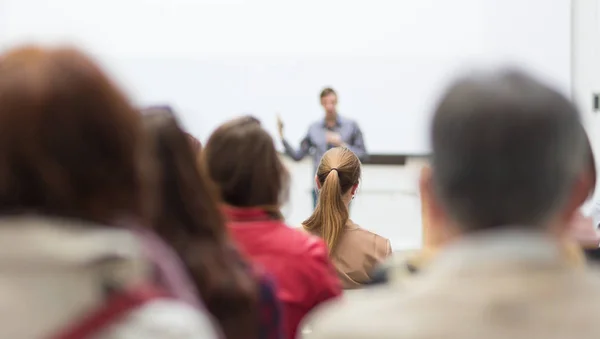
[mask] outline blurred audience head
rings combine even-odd
[[[324,109],[328,117],[332,117],[336,115],[336,110],[338,99],[337,94],[333,88],[327,87],[322,90],[320,94],[320,102]]]
[[[197,138],[192,135],[188,133],[187,136],[188,142],[190,143],[195,155],[198,157],[202,148],[202,144],[201,143]]]
[[[66,48],[43,48],[31,46],[14,49],[0,57],[0,209],[2,213],[18,213],[29,212],[77,218],[106,223],[125,215],[142,214],[141,193],[143,185],[139,171],[141,120],[137,111],[133,109],[128,100],[99,67],[89,58],[77,50]]]
[[[349,218],[349,213],[348,206],[356,193],[361,175],[361,162],[353,152],[347,148],[342,147],[338,147],[329,150],[324,154],[318,167],[315,180],[320,193],[317,205],[313,213],[303,224],[304,229],[322,236],[328,246],[330,253],[334,250],[338,240],[344,229]]]
[[[492,73],[477,74],[463,78],[452,84],[439,103],[433,119],[432,134],[432,174],[427,186],[434,191],[436,211],[445,215],[459,231],[466,232],[503,228],[556,229],[564,234],[569,220],[590,191],[589,183],[585,180],[589,156],[586,151],[585,136],[576,108],[565,96],[520,71],[504,70]]]
[[[219,322],[227,338],[253,338],[249,333],[257,332],[256,323],[257,293],[254,281],[239,263],[232,250],[225,228],[225,221],[220,211],[214,188],[207,176],[197,164],[197,151],[189,141],[189,136],[182,129],[175,116],[171,110],[155,108],[144,112],[144,121],[148,145],[157,165],[157,193],[158,201],[152,224],[156,232],[174,248],[185,264],[207,308]]]
[[[260,123],[255,117],[245,116],[227,122],[216,129],[210,137],[202,152],[203,164],[206,168],[211,178],[218,187],[220,196],[225,204],[238,208],[259,207],[278,215],[280,208],[288,200],[289,184],[289,174],[282,162],[274,146],[273,139],[262,127]]]
[[[156,105],[150,106],[145,108],[141,110],[142,114],[146,115],[150,115],[154,113],[166,113],[175,114],[175,113],[172,107],[168,105]],[[191,144],[195,154],[199,155],[202,146],[200,141],[192,135],[188,133],[186,133],[189,143]]]

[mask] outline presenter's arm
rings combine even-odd
[[[364,161],[368,158],[368,154],[366,149],[362,132],[359,127],[357,123],[355,123],[353,136],[351,144],[347,144],[343,145],[349,149],[356,154],[358,158],[362,161]]]
[[[284,146],[285,154],[291,157],[295,161],[299,161],[303,159],[310,151],[312,144],[310,137],[310,129],[306,135],[301,142],[299,150],[294,149],[287,141],[284,136],[284,125],[282,120],[279,114],[277,114],[278,133],[282,142]]]
[[[284,146],[285,152],[286,155],[290,156],[293,160],[298,161],[302,160],[306,155],[308,155],[312,146],[311,140],[307,132],[307,134],[303,139],[300,144],[300,148],[297,150],[293,147],[282,137],[282,142]]]

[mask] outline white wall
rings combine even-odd
[[[275,135],[275,112],[280,111],[288,126],[287,134],[291,141],[300,140],[310,122],[322,115],[317,94],[323,86],[330,85],[339,90],[341,113],[359,121],[367,140],[367,146],[371,152],[411,154],[425,154],[429,149],[427,131],[431,111],[441,91],[460,69],[508,62],[529,68],[566,90],[570,88],[569,17],[569,0],[371,0],[367,1],[323,0],[286,1],[277,0],[1,0],[3,15],[0,48],[25,41],[77,43],[89,50],[110,67],[139,104],[170,103],[180,111],[184,121],[191,131],[204,138],[220,123],[242,113],[250,112],[262,119],[266,128]]]
[[[598,85],[600,82],[600,48],[600,43],[598,40],[600,37],[600,32],[598,20],[598,0],[573,0],[572,9],[573,18],[572,63],[572,90],[573,98],[578,105],[582,112],[583,117],[589,129],[590,134],[595,135],[596,133],[593,122],[594,115],[592,111],[592,94],[599,89]]]
[[[418,172],[424,161],[419,158],[411,158],[407,166],[365,166],[363,183],[352,212],[352,217],[363,226],[391,238],[395,250],[419,247],[421,238],[421,228],[420,205],[417,193],[417,182]],[[572,47],[571,52],[572,82],[572,96],[580,108],[596,154],[597,168],[600,168],[600,112],[592,112],[592,93],[600,93],[600,0],[572,0]],[[310,176],[311,167],[308,162],[296,163],[285,160],[294,177],[292,200],[293,208],[286,210],[289,221],[293,224],[299,224],[305,216],[310,213],[311,204],[310,191],[311,187]],[[543,3],[526,2],[521,4],[530,11]],[[517,44],[527,44],[528,36],[520,36],[513,42]],[[516,14],[520,20],[527,20],[526,12]],[[503,34],[515,28],[507,25]],[[560,35],[557,39],[568,39]],[[533,43],[530,48],[536,48]],[[590,210],[588,205],[584,210]],[[545,53],[543,49],[538,53]]]
[[[595,146],[599,144],[600,124],[591,110],[591,92],[600,91],[600,47],[598,13],[598,0],[573,0],[573,50],[558,47],[568,43],[570,37],[564,27],[570,0],[428,0],[410,1],[372,0],[366,8],[363,2],[308,0],[295,4],[280,0],[134,0],[0,0],[0,48],[28,39],[49,42],[69,40],[81,43],[95,54],[104,56],[117,74],[130,72],[137,80],[123,81],[135,86],[130,89],[145,101],[169,101],[174,84],[185,83],[187,99],[177,106],[187,113],[186,121],[193,131],[205,137],[212,126],[201,115],[217,113],[193,110],[193,101],[203,101],[203,95],[220,86],[232,86],[216,74],[208,76],[217,86],[208,86],[197,79],[208,74],[201,69],[191,80],[181,79],[186,72],[181,66],[193,59],[221,58],[226,66],[231,57],[244,57],[251,61],[268,55],[283,69],[291,65],[303,72],[317,57],[338,63],[350,56],[368,61],[405,62],[409,68],[403,71],[407,77],[425,74],[424,66],[410,68],[411,63],[435,54],[478,57],[483,50],[495,55],[492,61],[511,60],[550,76],[552,81],[563,85],[570,83],[569,72],[563,69],[572,55],[573,95],[583,110],[584,117]],[[362,188],[353,204],[352,216],[358,224],[391,238],[395,249],[413,248],[420,244],[420,211],[416,189],[419,160],[414,159],[407,167],[365,166]],[[406,131],[419,130],[423,137],[426,132],[426,119],[409,120],[417,114],[429,114],[421,109],[375,118],[369,110],[369,100],[376,102],[381,97],[392,97],[397,105],[414,95],[411,91],[398,91],[394,82],[384,82],[389,91],[361,103],[355,94],[373,86],[366,82],[357,87],[347,83],[337,84],[320,80],[299,94],[304,102],[310,102],[308,109],[291,107],[287,96],[271,105],[261,106],[248,101],[248,110],[258,110],[267,117],[277,108],[283,111],[291,138],[300,138],[308,122],[321,114],[316,97],[320,85],[330,84],[341,89],[341,108],[344,113],[359,106],[355,117],[372,130],[366,137],[368,146],[379,135],[390,138],[384,131],[388,124],[406,125]],[[308,160],[295,164],[286,160],[294,178],[291,201],[285,212],[291,224],[299,225],[311,212],[311,167]],[[400,136],[394,135],[389,147],[402,152]],[[166,70],[144,79],[143,74],[166,64]],[[258,12],[275,14],[265,21],[252,19]],[[265,65],[255,64],[251,74],[260,75]],[[426,79],[420,86],[440,86],[434,79]],[[365,27],[388,33],[368,35]],[[196,12],[200,3],[213,11]],[[244,89],[257,96],[249,81]],[[227,22],[215,20],[219,15],[228,17]],[[354,19],[364,13],[366,22]],[[309,61],[300,62],[292,57],[302,57]],[[155,87],[157,81],[164,83],[164,87]],[[110,62],[115,58],[121,60],[121,64]],[[255,36],[266,37],[257,43]],[[349,73],[358,71],[348,65]],[[556,74],[551,70],[559,65]],[[282,79],[291,77],[284,73]]]
[[[583,120],[591,140],[596,157],[596,167],[600,169],[600,129],[599,112],[593,112],[593,103],[592,99],[593,93],[600,93],[600,0],[572,0],[573,27],[572,34],[572,75],[573,73],[572,88],[573,100],[577,103],[582,113]],[[595,201],[599,200],[600,194],[598,191],[600,184],[599,180],[597,187]]]

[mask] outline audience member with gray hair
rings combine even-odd
[[[433,151],[431,173],[424,180],[425,189],[432,193],[431,212],[436,221],[435,225],[446,237],[448,242],[406,290],[402,291],[390,286],[375,288],[362,299],[335,303],[310,316],[311,339],[396,338],[532,338],[594,338],[600,335],[595,310],[600,302],[600,278],[591,272],[581,272],[568,255],[574,243],[570,233],[570,220],[591,190],[587,167],[585,134],[576,108],[565,96],[521,71],[502,70],[497,72],[472,74],[453,83],[438,104],[433,120],[431,138]]]

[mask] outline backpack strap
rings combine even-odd
[[[77,320],[71,325],[56,335],[50,337],[50,339],[83,339],[88,338],[118,321],[132,311],[140,307],[150,301],[160,298],[169,297],[167,293],[159,288],[150,284],[146,283],[145,284],[133,286],[133,288],[117,291],[110,296],[102,306],[98,309],[85,316],[81,319]]]

